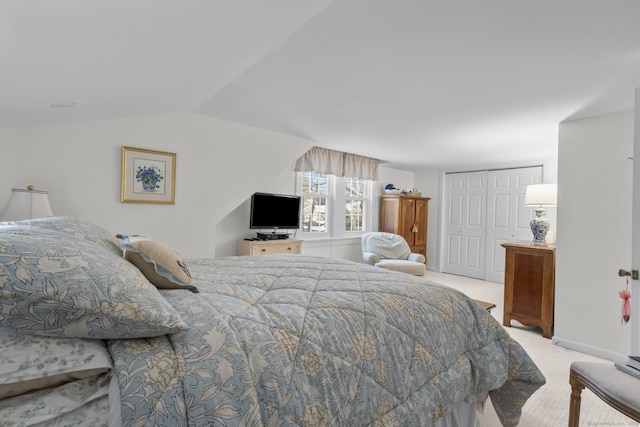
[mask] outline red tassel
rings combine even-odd
[[[619,298],[623,299],[622,308],[622,315],[621,322],[624,326],[630,319],[631,311],[630,301],[631,295],[628,289],[628,282],[629,280],[627,276],[626,283],[626,289],[619,292]]]

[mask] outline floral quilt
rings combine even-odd
[[[189,327],[170,335],[107,341],[120,385],[123,426],[407,426],[411,425],[430,426],[461,402],[473,402],[488,394],[504,426],[517,426],[523,404],[546,380],[522,348],[487,311],[456,290],[409,275],[340,260],[300,255],[259,256],[187,260],[198,293],[177,289],[159,290]]]

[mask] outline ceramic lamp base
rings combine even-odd
[[[531,230],[533,235],[532,244],[546,244],[546,235],[550,227],[550,222],[546,215],[546,210],[543,208],[535,208],[535,217],[531,220],[530,225]]]

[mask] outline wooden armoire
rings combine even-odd
[[[380,220],[380,231],[388,232],[400,235],[405,238],[411,248],[411,252],[423,254],[426,259],[427,235],[428,209],[428,202],[431,198],[399,195],[381,195]]]

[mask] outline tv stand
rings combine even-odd
[[[243,239],[238,241],[238,255],[242,256],[280,254],[301,254],[302,246],[302,240],[289,239],[259,240],[247,240]]]
[[[260,240],[276,240],[287,239],[289,238],[289,234],[282,234],[274,232],[270,233],[260,233],[258,232],[256,237]]]

